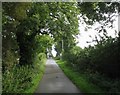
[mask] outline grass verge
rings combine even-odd
[[[85,75],[83,74],[81,74],[72,69],[70,66],[66,65],[66,63],[65,62],[60,60],[56,60],[56,62],[60,67],[68,78],[79,88],[82,93],[88,94],[92,94],[95,93],[93,94],[97,93],[95,94],[100,95],[102,94],[103,95],[105,94],[103,93],[102,92],[102,90],[100,88],[93,84],[89,82],[89,81]]]
[[[12,68],[10,70],[6,70],[2,75],[2,94],[7,95],[5,94],[14,93],[21,93],[21,95],[25,93],[33,94],[35,91],[39,83],[39,82],[42,78],[43,74],[45,70],[45,66],[46,58],[45,54],[41,53],[39,54],[37,54],[39,55],[35,57],[34,62],[34,63],[30,65],[26,65],[20,66],[21,65],[16,65]]]
[[[30,88],[25,91],[25,93],[35,93],[36,90],[38,86],[41,79],[42,79],[45,69],[46,58],[45,60],[44,58],[43,62],[39,68],[39,73],[35,75],[35,76],[32,80],[32,86]]]

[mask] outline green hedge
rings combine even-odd
[[[20,66],[15,66],[9,71],[5,71],[3,74],[3,84],[2,82],[3,88],[3,93],[34,93],[34,91],[36,88],[39,82],[41,77],[42,77],[45,67],[44,65],[45,63],[46,58],[45,54],[42,53],[37,56],[36,57],[34,63],[34,65],[30,65],[22,66],[18,67]]]

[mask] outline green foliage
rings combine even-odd
[[[31,77],[36,75],[40,69],[38,69],[39,65],[35,64],[37,59],[41,60],[45,57],[41,54],[41,52],[47,54],[47,49],[51,50],[51,47],[54,42],[58,57],[62,54],[62,59],[66,60],[72,64],[77,70],[82,71],[86,71],[93,72],[98,71],[99,73],[114,77],[120,74],[119,68],[120,66],[117,61],[119,61],[118,55],[120,55],[119,50],[120,37],[116,38],[115,40],[111,38],[101,40],[95,47],[90,47],[83,50],[75,46],[76,45],[75,36],[79,33],[78,30],[79,25],[78,24],[78,16],[80,12],[87,24],[91,24],[95,21],[99,21],[106,20],[106,24],[109,20],[111,21],[110,17],[105,16],[106,13],[112,14],[110,13],[114,12],[115,14],[119,4],[117,3],[110,3],[112,5],[107,5],[108,3],[84,3],[70,2],[72,3],[66,2],[48,2],[30,3],[20,2],[22,3],[14,2],[7,2],[3,3],[2,16],[2,30],[2,34],[3,44],[2,48],[3,50],[2,54],[3,58],[3,69],[4,88],[3,92],[11,92],[13,89],[13,92],[19,92],[24,91],[27,87],[32,85],[31,82]],[[15,81],[19,85],[15,86]],[[27,82],[23,82],[28,79],[30,80]],[[36,58],[37,55],[40,58]],[[18,67],[15,66],[18,65]]]
[[[120,64],[118,62],[119,58],[118,54],[119,56],[119,46],[118,42],[119,37],[115,38],[117,39],[111,38],[105,40],[101,40],[101,43],[100,43],[95,46],[91,46],[82,50],[82,49],[76,54],[74,54],[74,52],[69,53],[68,55],[70,54],[72,58],[68,58],[67,60],[73,64],[76,65],[77,68],[81,71],[85,71],[90,70],[91,72],[95,72],[97,71],[102,74],[106,74],[104,75],[115,78],[119,76],[120,75],[119,68]]]
[[[78,87],[82,85],[82,84],[77,83],[77,80],[78,82],[78,77],[74,80],[74,75],[69,74],[69,72],[65,70],[65,69],[70,67],[71,69],[69,70],[74,70],[74,72],[78,73],[83,74],[85,78],[95,85],[96,85],[101,88],[101,90],[105,93],[115,93],[115,95],[119,95],[119,83],[120,83],[119,79],[119,75],[120,73],[118,67],[119,69],[119,64],[118,62],[119,58],[118,53],[119,55],[118,48],[119,48],[118,43],[119,36],[115,39],[112,38],[110,39],[109,40],[115,40],[110,42],[108,39],[104,40],[105,41],[103,45],[98,44],[95,46],[91,46],[87,48],[78,50],[77,54],[75,56],[75,50],[73,49],[74,52],[71,52],[72,54],[69,53],[71,57],[66,57],[69,58],[65,60],[67,60],[67,63],[64,63],[65,67],[63,66],[60,67],[67,73],[68,77],[74,81],[76,82],[78,86]],[[114,51],[116,51],[117,49],[117,52]],[[86,86],[85,88],[87,88]]]
[[[71,68],[76,70],[75,71],[86,75],[86,76],[89,80],[89,81],[98,86],[105,92],[108,93],[108,92],[111,93],[115,92],[115,95],[117,95],[119,91],[119,83],[120,83],[119,79],[120,73],[119,68],[120,70],[119,57],[119,50],[120,52],[119,40],[120,36],[116,37],[117,38],[112,38],[107,36],[107,38],[103,39],[97,42],[99,43],[94,46],[90,46],[86,48],[78,50],[77,54],[76,51],[73,49],[69,52],[67,56],[69,55],[72,57],[67,57],[67,59],[64,59],[67,61],[67,65],[73,67]]]
[[[80,47],[76,46],[75,46],[68,51],[70,52],[65,52],[63,55],[64,60],[66,60],[71,63],[71,66],[73,64],[73,65],[76,64],[76,58],[78,57],[76,57],[78,54],[82,49]],[[73,63],[74,62],[74,64]]]
[[[27,67],[23,67],[19,68],[19,69],[14,67],[12,70],[8,71],[6,71],[3,75],[3,93],[6,92],[6,93],[10,92],[13,93],[11,92],[17,93],[24,92],[22,91],[26,90],[26,88],[31,86],[30,81],[31,83],[31,77],[33,74],[32,75],[33,71],[31,69],[30,67],[26,66]],[[31,74],[31,70],[32,72]]]
[[[105,74],[110,77],[118,77],[120,73],[119,70],[119,66],[120,64],[118,63],[119,57],[118,58],[119,53],[118,50],[119,52],[118,39],[117,41],[118,37],[115,41],[115,38],[114,41],[111,37],[111,39],[108,39],[103,42],[105,43],[101,45],[101,44],[96,45],[94,49],[89,52],[90,54],[88,55],[92,56],[90,58],[90,62],[93,66],[94,64],[94,70],[96,70],[104,74]]]
[[[89,94],[87,95],[91,94],[95,93],[93,94],[97,93],[97,95],[101,95],[102,92],[103,94],[103,91],[97,86],[89,81],[89,78],[85,76],[87,75],[83,74],[82,74],[78,72],[75,71],[77,70],[75,70],[64,61],[58,60],[56,60],[60,67],[66,75],[68,77],[69,77],[70,80],[79,88],[81,92],[87,94],[85,95]],[[100,91],[100,94],[99,93]]]
[[[116,79],[112,80],[107,77],[103,76],[96,72],[97,73],[92,74],[94,73],[88,75],[86,72],[86,76],[88,77],[89,81],[93,83],[94,84],[95,84],[101,88],[104,92],[109,93],[115,93],[115,95],[119,95],[119,88],[120,90],[119,86],[120,82],[119,79]]]
[[[93,2],[95,3],[91,2],[81,2],[83,3],[79,2],[78,5],[78,6],[80,10],[80,14],[81,12],[82,16],[86,23],[92,25],[94,22],[99,21],[97,22],[101,21],[105,21],[104,25],[106,23],[107,24],[109,22],[113,22],[111,18],[111,14],[119,12],[119,6],[120,4],[117,2]],[[108,14],[108,16],[105,15]]]
[[[39,64],[35,64],[37,59],[39,59],[39,63],[43,58],[44,57],[40,54],[41,52],[47,54],[47,49],[51,50],[51,46],[55,40],[58,44],[60,40],[64,39],[64,48],[69,47],[74,44],[74,39],[73,35],[76,35],[78,32],[78,21],[77,17],[78,13],[77,4],[75,3],[69,3],[53,2],[49,3],[45,2],[35,3],[27,3],[23,2],[21,3],[15,2],[7,2],[2,4],[3,8],[2,10],[3,14],[2,16],[3,20],[3,31],[2,35],[3,39],[3,69],[3,92],[14,92],[16,93],[23,92],[29,88],[27,87],[31,87],[33,79],[42,69],[40,68],[40,64],[42,65],[42,63]],[[73,43],[68,46],[69,42]],[[40,57],[36,59],[36,56]]]
[[[44,71],[44,68],[43,67],[45,63],[45,58],[46,58],[45,54],[41,54],[43,53],[39,54],[38,57],[37,55],[35,60],[34,63],[34,68],[32,65],[28,65],[19,67],[19,65],[15,66],[10,70],[9,71],[5,71],[3,75],[3,93],[24,93],[26,92],[33,87],[32,93],[36,90],[35,89],[37,86],[39,82],[40,78],[42,75]],[[35,85],[34,80],[37,78],[39,79]],[[38,75],[40,77],[37,77]],[[32,86],[36,86],[34,87]]]
[[[21,3],[17,2],[12,3],[14,2],[4,2],[2,3],[3,5],[3,10],[4,8],[3,13],[4,11],[5,15],[9,15],[10,17],[10,18],[14,19],[19,20],[19,21],[24,19],[27,18],[27,10],[29,10],[31,6],[31,3],[29,3],[19,2]]]
[[[3,70],[2,68],[3,71],[7,69],[11,69],[14,65],[19,63],[19,50],[18,52],[19,47],[17,43],[15,34],[13,29],[14,25],[13,23],[12,25],[10,20],[5,20],[3,24],[3,28],[1,29],[3,29],[2,34],[2,44],[3,42],[2,47],[2,64]]]
[[[77,3],[63,3],[59,2],[55,3],[56,2],[50,3],[42,2],[40,3],[3,3],[3,24],[5,28],[4,29],[5,31],[9,31],[8,25],[9,24],[5,22],[10,22],[14,27],[10,28],[12,29],[12,31],[16,37],[17,43],[19,48],[20,60],[19,64],[22,65],[26,65],[22,63],[31,64],[33,63],[32,59],[34,55],[35,54],[31,54],[34,53],[37,48],[35,46],[39,39],[35,39],[36,35],[41,37],[43,37],[39,35],[47,34],[51,34],[51,35],[56,43],[59,43],[62,39],[64,42],[64,50],[71,48],[75,41],[74,35],[78,34],[78,20],[77,16],[79,12],[78,8],[77,7]],[[41,41],[41,46],[46,43],[45,41]],[[44,51],[45,53],[45,47],[44,50],[40,50],[43,52]],[[23,17],[21,17],[21,14],[23,14]],[[58,49],[56,50],[60,51],[62,50]],[[9,10],[6,9],[9,8]],[[43,40],[45,40],[44,38]],[[59,47],[58,45],[57,47]],[[12,10],[14,11],[11,11]],[[26,60],[27,59],[29,60]]]
[[[47,49],[51,48],[54,42],[52,38],[48,35],[40,35],[42,36],[38,35],[37,35],[35,39],[36,39],[36,47],[40,47],[37,49],[36,48],[37,52],[37,53],[42,52],[46,52]]]
[[[57,50],[57,56],[60,56],[61,52],[62,53],[62,55],[65,50],[66,52],[72,47],[75,45],[75,37],[73,37],[79,33],[78,30],[78,19],[77,17],[79,13],[79,11],[77,7],[77,3],[71,3],[73,2],[69,3],[64,3],[58,2],[60,3],[51,3],[53,4],[49,3],[48,5],[50,8],[51,19],[53,19],[53,21],[48,23],[50,25],[50,29],[52,33],[54,39],[56,43],[55,46],[56,52]]]

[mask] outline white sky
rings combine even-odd
[[[75,39],[78,41],[77,47],[78,46],[82,47],[80,48],[88,47],[90,45],[94,45],[95,43],[91,41],[94,39],[95,39],[95,34],[99,40],[98,34],[98,31],[94,29],[101,27],[100,26],[100,24],[98,23],[94,23],[96,24],[92,25],[92,28],[87,30],[86,32],[85,29],[86,25],[85,24],[81,24],[83,23],[79,21],[79,25],[80,35],[79,33],[78,38]],[[114,22],[113,23],[113,29],[106,27],[105,29],[107,30],[108,36],[116,37],[115,36],[115,31],[116,29],[118,33],[118,17],[116,17]],[[85,41],[91,42],[93,43],[88,43]],[[89,37],[90,36],[92,37]]]
[[[98,23],[94,23],[96,24],[92,25],[92,28],[86,30],[88,31],[85,31],[85,29],[86,25],[83,21],[82,19],[81,23],[79,20],[79,29],[80,33],[76,39],[77,43],[78,42],[77,46],[80,46],[82,48],[88,47],[89,45],[93,45],[96,43],[91,41],[94,39],[95,39],[95,34],[99,40],[98,33],[98,31],[94,29],[101,27],[99,26],[102,26]],[[115,31],[116,29],[118,33],[118,17],[116,17],[114,22],[113,23],[113,29],[107,27],[104,29],[106,29],[109,36],[114,37],[115,37]],[[52,46],[52,53],[54,57],[56,55],[56,51],[54,50],[54,46]],[[87,41],[89,42],[93,42],[91,43],[87,43]]]
[[[52,53],[55,58],[57,52],[56,52],[54,48],[55,48],[53,44],[52,49]]]

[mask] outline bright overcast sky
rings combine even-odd
[[[98,31],[94,29],[101,27],[100,26],[100,24],[98,23],[94,23],[96,24],[92,25],[92,28],[87,30],[86,32],[85,29],[86,25],[85,24],[81,24],[83,23],[79,21],[79,26],[80,34],[77,39],[76,37],[76,39],[78,42],[77,46],[79,46],[82,48],[87,47],[90,45],[94,45],[95,43],[91,41],[94,39],[95,39],[95,34],[98,38],[99,39],[98,35]],[[115,37],[115,30],[119,31],[118,30],[118,17],[116,17],[114,22],[113,23],[113,29],[107,27],[104,29],[106,29],[109,36]],[[91,42],[93,43],[88,43],[85,41]]]

